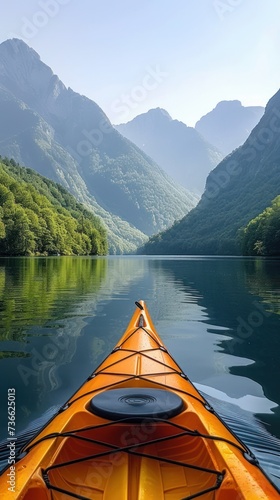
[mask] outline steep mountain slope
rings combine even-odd
[[[206,185],[206,189],[197,207],[170,229],[151,239],[141,251],[145,253],[204,254],[239,254],[241,250],[238,235],[238,230],[265,209],[280,192],[280,90],[268,103],[264,115],[243,146],[238,149],[226,158],[209,174]]]
[[[189,189],[202,193],[205,187],[206,178],[208,174],[222,159],[222,155],[217,149],[209,143],[194,129],[177,120],[173,120],[165,110],[158,108],[149,111],[136,117],[131,121],[125,124],[115,125],[115,128],[128,139],[132,141],[155,161],[171,176],[177,181]]]
[[[171,225],[174,220],[180,218],[196,204],[197,198],[174,182],[147,156],[115,130],[99,106],[89,99],[65,87],[52,70],[41,61],[39,55],[22,41],[14,39],[0,44],[0,114],[6,118],[0,123],[0,154],[13,158],[17,161],[60,183],[67,188],[82,202],[96,214],[101,216],[107,225],[111,252],[116,253],[132,251],[150,235]]]
[[[265,109],[260,106],[252,106],[246,107],[242,106],[241,102],[237,100],[219,102],[215,108],[204,116],[196,123],[195,128],[205,139],[218,148],[225,156],[244,143],[252,130],[257,124],[263,115]]]

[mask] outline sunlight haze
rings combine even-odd
[[[160,107],[166,109],[174,119],[179,119],[191,127],[220,101],[238,99],[246,106],[253,105],[265,106],[268,100],[280,88],[280,69],[279,65],[280,33],[278,28],[280,15],[280,4],[278,0],[179,0],[121,0],[117,1],[75,0],[14,0],[1,6],[1,22],[0,42],[13,37],[21,38],[39,54],[43,62],[50,66],[66,86],[94,100],[105,112],[113,123],[123,123],[152,108]]]

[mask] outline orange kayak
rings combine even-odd
[[[0,476],[1,499],[44,500],[92,499],[97,500],[172,500],[200,498],[204,500],[244,500],[279,499],[279,492],[262,470],[253,454],[230,430],[188,379],[162,343],[154,327],[144,302],[140,301],[125,332],[116,346],[110,354],[60,410],[22,450],[14,464],[8,466]]]

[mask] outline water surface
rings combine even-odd
[[[88,257],[16,258],[0,259],[0,335],[1,417],[0,440],[5,441],[7,437],[7,388],[16,388],[16,430],[18,435],[39,425],[60,407],[112,349],[125,329],[134,309],[134,300],[145,299],[159,334],[181,367],[238,434],[253,448],[267,471],[276,482],[280,467],[280,271],[280,261],[248,258],[181,257],[114,257],[94,258]]]

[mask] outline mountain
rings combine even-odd
[[[0,123],[0,155],[14,158],[18,162],[61,184],[89,209],[102,218],[107,227],[111,253],[120,253],[132,251],[147,239],[147,235],[151,235],[171,225],[175,219],[180,218],[196,204],[197,198],[168,177],[159,166],[133,144],[116,131],[102,110],[96,103],[66,87],[46,64],[42,62],[38,54],[21,40],[13,39],[0,44],[0,112],[2,119]]]
[[[272,200],[280,193],[280,90],[267,103],[264,115],[257,126],[253,130],[244,145],[225,158],[208,176],[206,184],[206,189],[198,205],[180,221],[174,224],[172,228],[150,239],[140,252],[156,254],[241,254],[241,249],[239,235],[239,230],[271,204]]]
[[[16,165],[15,161],[0,158],[0,255],[61,255],[103,255],[107,253],[107,235],[98,218],[78,203],[74,197],[60,185],[41,176],[32,170]]]
[[[217,149],[209,143],[194,129],[177,120],[173,120],[166,110],[158,108],[149,111],[136,117],[131,121],[125,124],[115,125],[115,127],[120,133],[133,142],[147,154],[156,162],[171,176],[178,182],[187,188],[196,191],[201,194],[205,187],[206,178],[208,174],[221,160],[223,156]]]
[[[243,144],[264,113],[264,108],[260,106],[251,106],[247,107],[243,106],[239,100],[234,100],[230,101],[220,101],[215,108],[204,116],[196,123],[195,128],[204,138],[216,147],[226,156],[235,149]]]

